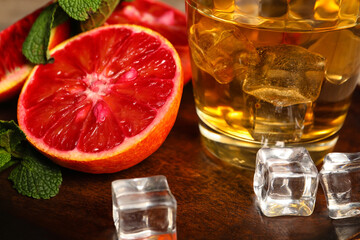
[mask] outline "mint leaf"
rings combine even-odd
[[[5,150],[5,149],[0,148],[0,169],[4,166],[9,162],[11,161],[11,154],[6,151]]]
[[[89,18],[89,14],[97,11],[100,5],[101,1],[102,0],[58,0],[59,4],[64,11],[72,18],[79,21],[84,21]]]
[[[54,17],[54,20],[52,26],[54,28],[63,23],[69,20],[69,16],[67,14],[61,7],[57,7]]]
[[[48,199],[58,194],[60,186],[62,182],[62,177],[61,172],[59,167],[34,150],[34,149],[29,146],[24,156],[24,160],[10,173],[9,180],[13,181],[13,186],[20,194],[38,199]]]
[[[58,4],[55,3],[50,5],[42,11],[34,23],[25,41],[24,40],[22,51],[26,58],[31,62],[35,64],[45,64],[51,61],[51,57],[49,53],[48,47],[50,38],[51,29],[53,25],[54,18]]]
[[[90,18],[80,24],[81,30],[84,31],[90,30],[98,27],[103,25],[107,19],[112,13],[118,4],[119,4],[120,0],[102,0],[100,5],[98,9],[95,13],[90,14]]]
[[[20,161],[14,160],[10,160],[12,161],[7,162],[4,166],[0,167],[0,172],[1,172],[6,169],[19,162]]]
[[[8,121],[10,122],[0,120],[0,147],[4,148],[7,152],[11,154],[12,153],[16,154],[17,149],[21,143],[22,141],[26,140],[25,134],[24,134],[14,121]]]
[[[0,120],[0,172],[6,169],[14,164],[18,162],[18,160],[13,158],[18,158],[23,144],[21,143],[26,139],[25,135],[16,124],[14,121],[8,121],[10,122]]]
[[[0,172],[15,164],[19,164],[10,172],[9,179],[13,182],[13,186],[20,194],[38,199],[40,198],[47,199],[56,195],[59,191],[62,180],[60,168],[38,152],[26,141],[26,136],[17,125],[14,121],[8,121],[10,122],[0,120]]]

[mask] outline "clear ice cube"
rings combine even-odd
[[[319,54],[311,52],[302,47],[290,45],[279,45],[275,46],[261,47],[257,49],[260,57],[260,62],[248,69],[248,73],[243,85],[243,91],[260,99],[271,103],[277,106],[288,106],[303,103],[313,102],[318,98],[325,73],[325,58]]]
[[[260,59],[258,63],[249,66],[246,77],[243,84],[244,97],[246,102],[247,120],[249,123],[252,137],[256,140],[263,140],[264,138],[270,141],[297,141],[301,136],[305,127],[312,124],[312,103],[318,98],[324,77],[325,65],[325,59],[320,55],[309,51],[299,46],[285,45],[279,45],[275,46],[261,47],[257,49]]]
[[[347,218],[349,217],[360,216],[360,153],[330,153],[325,156],[323,166],[320,172],[320,181],[325,194],[330,217],[334,219]]]
[[[358,56],[358,52],[360,52],[360,43],[359,34],[355,29],[354,31],[348,30],[344,30],[340,31],[330,31],[326,33],[318,40],[312,45],[308,48],[312,51],[315,51],[319,53],[327,59],[327,62],[325,74],[325,79],[329,81],[330,83],[338,85],[342,84],[350,79],[353,75],[357,73],[360,66],[360,59]]]
[[[312,214],[315,205],[318,182],[318,171],[307,150],[301,146],[296,148],[263,148],[258,151],[256,159],[256,166],[253,185],[259,206],[263,214],[269,217],[273,217],[285,215],[308,216]]]
[[[246,108],[245,109],[243,121],[244,126],[248,128],[251,135],[254,139],[263,143],[280,141],[285,142],[293,142],[299,140],[303,133],[305,128],[310,126],[313,122],[312,107],[312,103],[303,103],[287,106],[277,106],[265,101],[259,99],[251,95],[244,95]]]
[[[152,240],[161,239],[176,240],[176,209],[177,205],[174,197],[171,193],[165,176],[154,176],[152,177],[117,180],[112,182],[113,219],[117,232],[119,240],[143,240],[150,239]]]
[[[244,78],[249,64],[255,64],[258,60],[258,56],[255,48],[239,29],[235,26],[231,24],[221,22],[206,18],[203,18],[191,27],[190,32],[190,37],[189,42],[192,54],[192,58],[194,62],[199,68],[208,73],[213,77],[221,84],[227,84],[236,78]]]

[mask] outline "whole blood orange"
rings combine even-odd
[[[18,110],[18,122],[28,139],[36,148],[62,166],[81,171],[95,173],[107,173],[119,171],[139,163],[159,148],[167,136],[175,121],[181,98],[183,84],[180,58],[171,44],[164,37],[149,29],[134,25],[112,25],[95,29],[81,34],[57,46],[51,53],[55,60],[54,64],[40,65],[35,67],[25,84],[19,97]]]
[[[122,1],[107,20],[105,24],[125,24],[127,23],[141,25],[157,31],[171,42],[177,51],[181,59],[184,77],[184,83],[186,83],[190,80],[192,75],[191,73],[190,56],[187,38],[186,23],[186,17],[184,13],[166,4],[156,0],[136,0],[132,1]]]
[[[32,13],[0,32],[0,101],[4,101],[19,92],[23,84],[33,67],[22,54],[22,45],[36,19],[43,9],[40,9]],[[69,37],[70,33],[70,26],[68,22],[66,22],[53,29],[51,33],[50,40],[49,49],[51,49],[55,46]]]

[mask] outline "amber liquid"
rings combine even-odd
[[[360,27],[356,23],[358,3],[348,3],[341,5],[334,1],[316,1],[304,11],[303,1],[272,1],[277,7],[264,1],[262,6],[253,5],[245,0],[223,1],[188,1],[187,9],[188,17],[188,34],[192,60],[194,92],[197,112],[201,121],[200,128],[205,146],[213,155],[241,166],[253,168],[256,150],[265,145],[306,146],[317,162],[334,147],[337,139],[336,134],[343,125],[350,103],[352,93],[356,86],[360,64]]]

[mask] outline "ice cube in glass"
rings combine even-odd
[[[313,108],[313,104],[319,96],[325,73],[325,58],[318,54],[309,51],[299,46],[285,45],[279,45],[277,46],[261,47],[257,48],[259,59],[258,63],[249,66],[246,77],[243,84],[243,88],[246,105],[245,114],[248,120],[250,129],[250,133],[255,140],[259,141],[266,139],[271,142],[280,141],[285,141],[294,142],[300,139],[304,130],[312,124]]]
[[[117,180],[112,182],[113,217],[114,223],[117,230],[117,235],[119,240],[152,240],[163,239],[172,240],[176,239],[176,212],[177,204],[175,199],[170,190],[165,176],[153,176],[151,177]]]
[[[265,101],[259,99],[251,95],[244,94],[244,96],[246,107],[243,122],[249,128],[249,132],[254,139],[262,142],[266,141],[270,142],[285,141],[290,142],[295,141],[299,141],[303,133],[303,131],[310,127],[313,122],[312,119],[312,102],[285,106],[277,106]]]
[[[334,219],[346,218],[351,217],[360,216],[360,153],[330,153],[325,156],[323,167],[320,172],[320,181],[326,197],[328,210],[329,210],[329,216]]]
[[[311,215],[314,209],[318,184],[318,172],[316,167],[307,150],[302,147],[291,148],[287,147],[276,147],[274,148],[263,148],[258,151],[257,155],[254,179],[254,189],[260,209],[265,216],[272,217],[286,215],[303,216],[307,216]]]
[[[258,55],[255,48],[239,29],[234,26],[205,18],[192,26],[190,30],[192,37],[189,38],[189,44],[192,50],[192,58],[195,64],[204,71],[211,75],[219,84],[228,84],[236,78],[240,81],[242,81],[249,65],[253,65],[257,63],[258,59]]]
[[[243,87],[243,91],[260,99],[269,102],[276,106],[288,106],[303,103],[314,102],[319,96],[325,73],[325,67],[326,59],[319,54],[311,52],[304,48],[298,46],[286,45],[277,45],[279,46],[263,47],[257,48],[260,60],[256,65],[252,65],[244,82]]]

